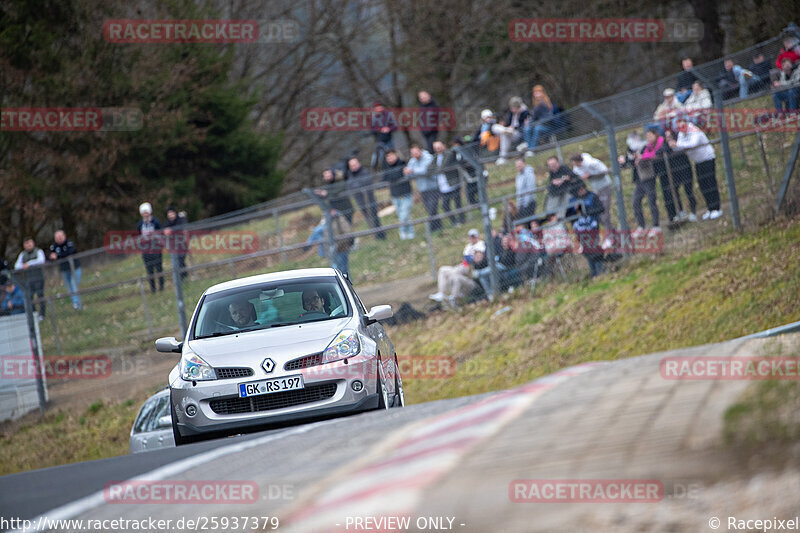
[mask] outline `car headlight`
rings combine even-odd
[[[322,358],[322,364],[327,363],[355,356],[360,353],[360,342],[357,332],[353,330],[343,330],[335,337],[328,347],[324,350]]]
[[[180,375],[183,380],[190,381],[196,381],[213,380],[217,379],[214,369],[200,357],[192,353],[187,353],[182,356],[180,364]]]

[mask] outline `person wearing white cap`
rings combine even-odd
[[[159,290],[163,292],[164,284],[161,247],[153,240],[147,238],[141,240],[142,254],[151,290],[155,294],[156,288],[155,274],[158,274],[159,286]],[[162,226],[159,220],[152,215],[153,211],[151,204],[148,202],[144,202],[139,207],[139,211],[142,218],[137,225],[137,230],[138,234],[146,237],[161,230]]]
[[[684,109],[684,105],[675,97],[675,90],[671,88],[667,88],[662,92],[664,99],[662,102],[656,109],[653,116],[655,123],[647,125],[645,129],[655,126],[659,129],[659,133],[663,134],[669,114]]]
[[[491,130],[496,123],[495,115],[491,109],[484,109],[481,113],[481,123],[479,128],[476,132],[473,137],[479,141],[481,147],[485,147],[490,152],[496,152],[499,148],[500,138]]]
[[[464,249],[462,262],[455,266],[443,266],[439,268],[437,283],[438,291],[428,297],[436,302],[442,302],[447,299],[451,307],[455,309],[458,299],[467,295],[478,286],[476,282],[470,275],[470,270],[474,263],[475,252],[485,253],[486,249],[485,243],[480,237],[480,232],[473,228],[468,231],[469,241]]]

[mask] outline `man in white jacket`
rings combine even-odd
[[[706,202],[708,211],[702,215],[702,220],[712,220],[721,217],[719,190],[716,175],[715,151],[705,133],[696,126],[687,121],[687,117],[680,115],[677,121],[678,135],[677,140],[670,141],[670,145],[673,149],[685,150],[688,157],[694,163],[700,189]]]
[[[43,266],[46,260],[44,252],[40,248],[36,247],[34,239],[30,237],[26,237],[23,242],[23,251],[19,254],[14,266],[26,289],[31,299],[35,297],[39,297],[39,322],[44,319],[46,312],[46,306],[43,299],[44,295],[44,279]]]
[[[570,157],[573,167],[573,172],[585,180],[588,184],[590,188],[599,198],[604,208],[604,212],[599,215],[600,224],[607,230],[614,227],[611,216],[612,186],[612,181],[608,173],[608,167],[600,160],[585,152],[575,154]]]

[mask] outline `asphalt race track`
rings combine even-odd
[[[767,340],[741,340],[605,363],[593,363],[570,368],[509,391],[427,403],[381,412],[373,412],[187,446],[0,477],[0,516],[34,519],[170,519],[170,531],[179,531],[175,521],[212,517],[279,517],[279,531],[362,531],[366,530],[405,531],[526,531],[559,532],[651,530],[642,517],[688,505],[698,514],[675,515],[685,531],[710,531],[706,520],[714,514],[735,514],[736,495],[712,490],[728,473],[728,458],[717,449],[724,411],[747,386],[747,381],[696,380],[664,380],[658,369],[663,356],[717,356],[756,355]],[[517,501],[514,480],[637,480],[657,482],[662,488],[657,501],[641,503],[568,503]],[[257,484],[256,501],[219,503],[151,502],[109,503],[103,487],[135,478],[154,482],[211,484],[221,482]],[[782,510],[763,508],[765,514]],[[401,522],[385,521],[390,516]]]

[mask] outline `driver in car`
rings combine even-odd
[[[324,300],[316,289],[308,289],[302,292],[302,303],[305,314],[320,313],[327,314],[324,308]]]
[[[229,303],[228,310],[234,325],[240,328],[257,325],[255,309],[252,303],[246,300]]]

